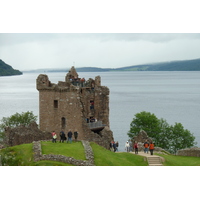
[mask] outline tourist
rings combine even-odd
[[[110,151],[113,151],[113,141],[111,141],[110,144]]]
[[[117,140],[116,145],[116,151],[118,151],[119,144]]]
[[[93,117],[91,117],[90,120],[91,123],[95,122],[95,118]]]
[[[60,133],[60,142],[61,144],[61,140],[63,144],[64,140],[66,140],[66,137],[64,132],[63,129]]]
[[[132,151],[133,153],[133,145],[131,140],[129,140],[129,147],[130,145],[129,149],[130,153]]]
[[[74,135],[75,141],[77,141],[78,135],[77,129],[76,131],[75,129]]]
[[[78,82],[79,82],[77,77],[74,77],[74,80],[75,86],[78,86]]]
[[[125,144],[125,151],[129,152],[130,150],[130,146],[128,140]]]
[[[72,133],[70,129],[69,128],[68,137],[68,141],[66,141],[72,143]]]
[[[149,146],[149,148],[151,155],[153,155],[154,145],[152,141]]]
[[[94,101],[92,99],[90,102],[90,109],[94,109]]]
[[[138,144],[136,140],[134,144],[135,154],[138,154]]]
[[[52,134],[52,142],[55,143],[56,143],[57,136],[55,131],[53,131]]]
[[[147,139],[144,144],[144,153],[147,153],[148,155],[149,146],[149,142],[148,144]]]
[[[83,78],[79,81],[81,81],[81,87],[84,87],[85,82],[85,78]]]
[[[114,140],[113,142],[113,149],[115,153],[116,151],[116,144]]]

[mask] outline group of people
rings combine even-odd
[[[111,141],[110,144],[110,150],[114,152],[118,151],[119,144],[117,140],[117,142],[113,141]]]
[[[125,151],[130,152],[131,150],[132,152],[134,148],[135,151],[135,154],[138,154],[138,149],[139,147],[137,142],[136,140],[132,146],[132,144],[131,140],[130,140],[126,142],[125,145]],[[154,146],[153,142],[148,143],[148,141],[146,140],[143,145],[144,147],[144,153],[147,153],[147,155],[149,150],[152,156],[153,154]]]
[[[149,150],[150,152],[150,154],[153,155],[154,146],[153,142],[150,142],[150,145],[147,141],[147,139],[144,144],[144,153],[147,153],[147,155]]]
[[[85,85],[85,78],[71,77],[70,76],[70,81],[73,85],[78,86],[84,87]]]
[[[78,133],[76,129],[73,134],[71,130],[72,129],[70,129],[67,134],[67,138],[66,136],[63,129],[60,133],[60,144],[61,142],[64,143],[64,141],[71,143],[72,143],[72,137],[74,133],[75,142],[76,140],[77,142],[78,137]],[[56,143],[57,137],[57,135],[55,131],[53,131],[52,134],[52,142],[55,143]]]

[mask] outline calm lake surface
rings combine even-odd
[[[182,123],[185,129],[187,129],[193,133],[196,138],[197,146],[200,146],[199,120],[200,118],[200,72],[84,72],[79,73],[79,77],[92,78],[99,75],[101,76],[101,82],[103,86],[107,86],[110,90],[110,127],[113,132],[115,140],[119,142],[119,150],[123,152],[125,143],[128,138],[127,133],[130,128],[130,124],[135,114],[144,111],[154,113],[159,118],[166,119],[169,124],[174,125],[175,122]],[[0,77],[0,120],[3,117],[8,117],[18,112],[33,111],[34,115],[39,115],[39,93],[36,89],[36,79],[39,73],[25,73],[21,76]],[[64,81],[66,73],[46,73],[52,83],[56,83],[59,81]]]

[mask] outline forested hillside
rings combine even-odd
[[[18,70],[13,69],[12,67],[4,62],[0,59],[0,76],[9,76],[16,75],[20,75],[23,73]]]
[[[172,61],[159,63],[149,64],[144,65],[130,66],[126,67],[118,68],[118,70],[129,71],[200,71],[200,59],[193,59],[195,60],[190,60],[176,61]]]

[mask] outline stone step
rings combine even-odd
[[[161,164],[149,164],[149,166],[164,166]]]
[[[160,157],[149,157],[147,158],[149,166],[162,166],[162,163]]]

